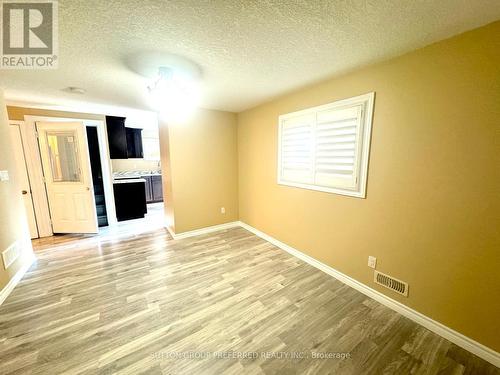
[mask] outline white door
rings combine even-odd
[[[85,127],[83,123],[73,122],[64,123],[60,122],[37,122],[38,137],[52,223],[54,233],[98,233],[98,228],[91,173],[90,168],[90,162],[87,144]]]
[[[14,156],[16,164],[16,169],[20,178],[20,183],[21,193],[23,197],[31,238],[39,238],[34,209],[31,188],[28,175],[23,145],[22,141],[21,130],[18,124],[10,124],[10,136],[12,145],[14,150]]]

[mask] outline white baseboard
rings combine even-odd
[[[209,233],[221,230],[237,227],[241,225],[241,223],[237,221],[233,221],[235,222],[231,222],[213,226],[203,228],[186,232],[176,233],[167,225],[165,226],[173,238],[177,240],[200,235]]]
[[[280,241],[256,229],[245,223],[240,222],[240,226],[269,242],[322,271],[344,283],[393,310],[421,325],[457,345],[496,366],[500,368],[500,354],[494,350],[483,345],[444,325],[377,291],[323,263]]]
[[[25,263],[16,273],[10,280],[6,286],[0,291],[0,305],[4,304],[3,303],[10,294],[15,287],[19,282],[30,267],[36,258],[32,252],[29,257],[25,262]]]
[[[175,233],[167,221],[165,221],[164,226],[172,237],[173,238],[175,239]]]

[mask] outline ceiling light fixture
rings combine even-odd
[[[199,104],[200,94],[198,85],[196,81],[190,77],[175,71],[169,67],[158,67],[158,74],[148,85],[148,90],[150,95],[150,99],[153,106],[165,119],[173,121],[180,122],[187,120]]]
[[[179,56],[165,53],[150,52],[134,56],[128,59],[128,64],[131,69],[143,76],[147,78],[146,86],[149,94],[150,105],[161,114],[159,115],[168,121],[177,122],[182,122],[188,119],[197,107],[200,99],[200,90],[199,81],[201,77],[201,71],[199,67],[191,61]]]

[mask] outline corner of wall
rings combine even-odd
[[[164,121],[159,121],[159,132],[160,154],[162,174],[162,184],[164,199],[164,206],[165,226],[171,233],[175,233],[175,221],[174,200],[174,196],[172,182],[172,169],[170,153],[170,141],[168,124]]]
[[[199,109],[189,120],[184,123],[167,124],[161,120],[160,135],[163,173],[167,176],[164,180],[164,187],[166,194],[166,213],[170,229],[175,228],[176,234],[207,227],[237,221],[239,216],[238,207],[238,189],[237,130],[236,126],[237,118],[235,113],[222,111]]]
[[[17,243],[21,249],[21,253],[15,262],[5,269],[2,261],[0,259],[0,299],[5,299],[12,289],[29,267],[34,258],[24,206],[19,185],[18,171],[16,170],[10,138],[10,132],[7,113],[7,109],[3,97],[3,92],[0,90],[0,170],[7,170],[10,178],[6,181],[0,181],[0,253],[9,248],[12,244]]]

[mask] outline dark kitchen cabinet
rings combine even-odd
[[[125,117],[106,116],[106,125],[107,129],[110,154],[110,159],[143,158],[142,129],[128,128],[125,127]]]
[[[154,175],[156,176],[152,176],[152,193],[153,199],[155,202],[159,202],[163,201],[162,182],[162,178],[159,174],[158,176]]]
[[[152,176],[147,176],[143,178],[146,180],[146,201],[147,203],[151,203],[153,202],[152,183]]]
[[[142,129],[130,128],[126,128],[127,148],[127,154],[128,158],[143,158],[142,132]]]
[[[116,213],[118,221],[131,220],[131,219],[144,218],[145,213],[147,212],[146,203],[145,185],[144,181],[138,180],[136,181],[128,180],[132,182],[113,183]]]
[[[124,159],[128,158],[127,151],[127,138],[125,124],[125,118],[121,117],[110,116],[106,116],[106,123],[110,156],[111,159]]]
[[[146,190],[145,194],[146,198],[146,202],[149,203],[162,202],[163,200],[162,179],[161,175],[155,175],[151,176],[142,176],[146,181]]]

